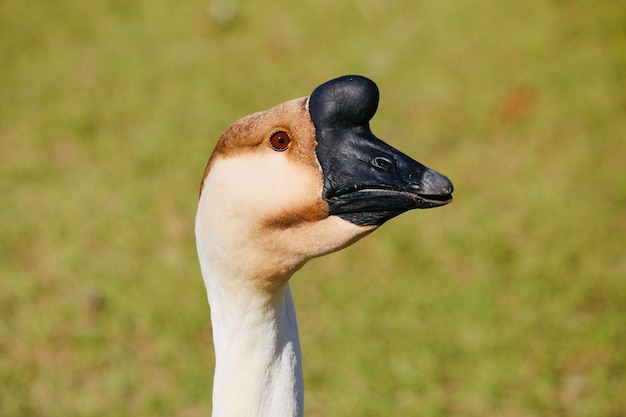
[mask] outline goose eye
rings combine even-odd
[[[281,152],[287,150],[291,142],[291,140],[286,132],[282,131],[279,131],[272,134],[270,138],[270,143],[273,149]]]

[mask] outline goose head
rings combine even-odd
[[[238,120],[222,134],[206,167],[201,186],[196,226],[197,241],[203,270],[228,270],[227,276],[243,276],[256,288],[271,289],[285,284],[289,277],[309,259],[343,248],[374,230],[390,219],[408,210],[438,207],[449,203],[452,199],[453,186],[448,178],[425,166],[379,139],[371,132],[369,124],[377,109],[380,94],[375,83],[361,76],[345,76],[327,82],[316,88],[310,96],[289,101],[265,111],[253,114]]]

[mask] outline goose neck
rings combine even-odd
[[[208,288],[216,358],[216,365],[213,389],[213,417],[232,416],[261,416],[294,417],[303,415],[303,383],[300,346],[295,309],[289,287],[287,283],[278,294],[274,294],[270,297],[258,295],[251,296],[243,291],[235,297],[224,297],[224,293],[218,290]]]

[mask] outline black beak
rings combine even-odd
[[[327,82],[316,88],[311,95],[308,103],[310,115],[316,130],[317,147],[316,153],[324,175],[323,199],[329,204],[330,215],[336,215],[355,224],[377,226],[406,211],[417,208],[430,208],[445,205],[452,201],[453,185],[447,177],[423,165],[374,136],[369,127],[369,122],[375,113],[378,105],[379,93],[377,86],[369,79],[358,76],[345,76]]]

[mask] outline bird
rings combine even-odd
[[[357,75],[344,75],[321,84],[308,96],[288,101],[266,110],[243,117],[226,129],[217,142],[204,171],[195,222],[196,246],[210,309],[215,359],[212,399],[212,417],[241,416],[301,417],[304,412],[304,384],[296,312],[289,284],[290,277],[309,260],[344,248],[372,232],[387,221],[409,210],[444,206],[452,201],[453,185],[447,177],[423,165],[375,136],[369,124],[379,105],[379,89],[371,79]]]

